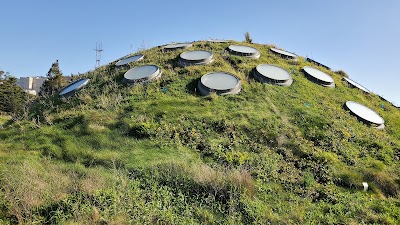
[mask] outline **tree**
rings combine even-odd
[[[245,39],[247,43],[252,43],[252,39],[249,32],[247,32],[243,35],[245,35]]]
[[[63,77],[62,73],[59,68],[59,64],[57,59],[57,61],[53,63],[47,74],[47,78],[48,78],[43,84],[40,91],[39,95],[42,96],[46,96],[53,95],[56,93],[69,82]]]
[[[16,113],[22,109],[26,99],[26,93],[17,84],[17,79],[9,74],[8,72],[0,71],[0,111],[10,113]]]

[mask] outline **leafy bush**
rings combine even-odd
[[[17,79],[11,76],[3,71],[0,71],[0,112],[4,112],[13,114],[17,114],[24,110],[24,106],[25,102],[27,99],[27,97],[25,93],[17,84]]]

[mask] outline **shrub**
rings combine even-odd
[[[245,36],[245,41],[248,43],[252,43],[252,41],[253,41],[249,32],[247,32],[243,35]]]
[[[13,77],[8,75],[9,74],[2,71],[0,71],[0,112],[3,112],[15,114],[23,110],[24,105],[26,100],[27,100],[27,97],[24,91],[17,84],[17,79]],[[5,75],[3,78],[4,73]]]
[[[334,72],[342,77],[347,77],[348,78],[349,77],[346,72],[343,71],[343,70],[339,70]]]

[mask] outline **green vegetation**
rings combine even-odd
[[[59,66],[58,59],[57,61],[53,63],[47,74],[47,79],[43,84],[40,91],[39,95],[44,96],[42,97],[55,95],[61,88],[68,84],[67,80],[63,77],[61,70],[60,71]]]
[[[21,110],[23,107],[26,99],[26,95],[24,91],[17,85],[17,79],[9,74],[8,72],[0,71],[0,112],[4,112],[14,114]]]
[[[89,85],[67,100],[62,100],[55,96],[37,100],[24,120],[3,123],[0,136],[0,223],[73,224],[348,224],[400,224],[400,111],[375,95],[368,95],[357,89],[351,89],[341,80],[343,72],[337,73],[319,68],[333,77],[337,86],[333,89],[323,87],[306,80],[300,69],[309,64],[301,56],[298,62],[288,61],[270,53],[268,45],[241,43],[219,43],[195,42],[192,50],[202,49],[214,52],[215,62],[204,66],[178,67],[177,60],[182,51],[164,52],[159,48],[140,51],[145,55],[144,60],[132,63],[131,67],[148,64],[157,64],[164,73],[158,81],[144,85],[128,86],[122,83],[122,78],[127,69],[116,69],[113,63],[82,75],[91,79]],[[231,72],[241,79],[244,88],[240,94],[232,96],[199,96],[195,91],[198,79],[204,74],[213,71]],[[291,72],[295,82],[289,88],[256,82],[251,75],[253,68],[262,63],[275,64]],[[386,120],[386,129],[378,130],[359,121],[342,108],[346,100],[357,101],[377,111]],[[230,44],[250,45],[260,50],[262,56],[257,60],[228,55],[223,50]],[[370,188],[366,193],[362,189],[362,182],[368,182]]]
[[[245,41],[248,43],[252,43],[252,39],[250,34],[251,33],[247,32],[243,35],[245,36]]]

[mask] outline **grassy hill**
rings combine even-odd
[[[128,86],[121,82],[126,69],[117,70],[113,63],[79,76],[92,79],[88,86],[66,101],[56,97],[38,100],[25,114],[25,119],[16,121],[0,118],[0,217],[0,223],[81,224],[333,224],[400,224],[400,110],[376,96],[351,88],[341,80],[341,75],[315,66],[335,78],[336,88],[325,88],[309,81],[300,70],[304,66],[314,66],[302,58],[296,62],[285,60],[271,53],[268,45],[240,43],[212,43],[199,41],[194,43],[190,50],[208,50],[214,52],[215,62],[204,66],[179,67],[177,63],[180,51],[164,52],[158,47],[140,52],[146,56],[143,61],[131,63],[131,67],[148,64],[158,65],[164,73],[159,80],[145,85]],[[213,71],[230,72],[242,80],[243,88],[240,94],[228,96],[200,96],[195,90],[199,77]],[[294,82],[289,88],[256,82],[251,75],[253,68],[262,63],[277,65],[291,72]],[[385,120],[386,129],[378,130],[359,121],[342,107],[347,100],[359,102],[378,112]],[[261,51],[260,60],[228,55],[223,51],[231,44],[249,45]],[[370,189],[364,193],[361,182],[368,182]]]

